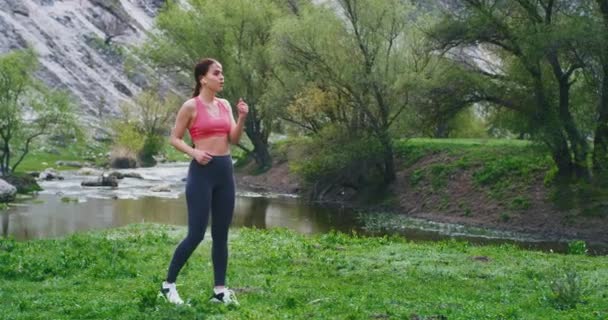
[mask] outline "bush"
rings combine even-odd
[[[138,157],[141,163],[141,165],[145,167],[149,166],[153,166],[157,163],[153,156],[159,154],[163,149],[165,145],[165,138],[157,135],[153,135],[145,138],[144,144],[142,148],[139,152]]]
[[[374,184],[380,180],[382,160],[378,155],[382,153],[380,143],[372,137],[357,137],[336,127],[330,127],[323,130],[319,135],[309,139],[298,139],[292,143],[292,147],[297,149],[291,157],[290,168],[306,182],[310,184],[315,183],[314,189],[329,189],[333,186],[340,185],[346,185],[357,188],[366,185]]]
[[[145,135],[141,134],[137,127],[133,124],[128,122],[117,122],[113,125],[115,136],[114,145],[119,147],[124,148],[136,153],[140,150],[142,150],[146,141]]]
[[[568,254],[571,254],[584,255],[587,253],[587,249],[585,241],[580,240],[576,240],[568,243]]]
[[[557,309],[564,310],[576,308],[577,304],[582,302],[583,292],[584,291],[582,281],[578,273],[574,270],[569,270],[551,283],[550,287],[552,292],[551,299]]]

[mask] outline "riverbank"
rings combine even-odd
[[[579,240],[604,245],[608,245],[608,190],[586,190],[578,184],[564,189],[554,185],[551,175],[553,168],[550,158],[543,149],[526,141],[494,140],[415,139],[396,143],[396,155],[397,179],[393,184],[380,190],[355,190],[346,186],[336,186],[324,197],[323,203],[353,207],[363,211],[387,213],[450,223],[530,234],[539,238],[563,241]],[[262,174],[252,174],[252,165],[237,169],[237,182],[241,187],[280,193],[300,192],[305,196],[307,186],[289,169],[289,152],[275,155],[273,167]]]
[[[395,141],[396,181],[387,188],[354,190],[351,186],[337,185],[326,193],[322,199],[325,204],[351,208],[368,213],[392,214],[395,218],[383,226],[388,233],[400,227],[399,222],[403,218],[419,218],[433,221],[515,232],[543,240],[568,242],[574,240],[581,240],[604,247],[608,245],[608,191],[603,189],[590,190],[577,184],[566,190],[555,187],[552,178],[553,166],[546,151],[526,141],[462,139],[414,139],[407,141]],[[269,170],[258,175],[252,165],[237,168],[235,174],[240,190],[252,190],[262,193],[299,194],[306,200],[308,186],[289,169],[294,159],[290,156],[290,145],[288,140],[281,148],[273,148],[274,166]],[[23,163],[20,171],[39,170],[50,167],[62,170],[75,168],[63,165],[69,161],[79,162],[95,160],[101,163],[105,160],[103,148],[98,148],[94,151],[75,147],[53,153],[34,151]],[[164,157],[173,161],[186,161],[187,157],[168,146]],[[295,152],[296,157],[301,157],[301,153]]]
[[[606,297],[608,278],[608,258],[545,253],[521,250],[511,246],[474,246],[463,242],[413,243],[394,237],[355,237],[336,233],[308,236],[281,229],[264,230],[242,229],[231,234],[228,283],[237,293],[241,306],[228,308],[207,303],[211,290],[210,242],[208,237],[193,255],[181,274],[178,289],[191,306],[171,306],[156,298],[157,290],[173,250],[187,230],[183,228],[144,224],[91,233],[78,234],[59,240],[35,240],[21,243],[0,238],[0,311],[4,319],[265,319],[579,319],[605,319],[608,315]]]

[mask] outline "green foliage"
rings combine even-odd
[[[543,181],[545,186],[550,186],[554,183],[556,178],[559,171],[557,167],[558,166],[553,165],[547,172],[544,177]]]
[[[575,240],[568,243],[568,253],[570,254],[579,255],[583,255],[587,254],[587,249],[586,242],[581,240]]]
[[[410,184],[415,187],[424,177],[424,171],[419,169],[417,170],[415,170],[410,177]]]
[[[529,176],[530,173],[543,169],[542,165],[531,161],[525,154],[523,157],[519,157],[497,158],[493,161],[485,164],[484,168],[474,174],[474,178],[475,182],[481,185],[488,185],[495,184],[508,177],[518,176],[523,178]]]
[[[414,14],[412,5],[403,1],[367,1],[338,1],[333,8],[330,4],[308,7],[298,15],[281,19],[274,27],[273,41],[275,53],[275,63],[284,66],[290,76],[302,77],[301,91],[296,92],[287,114],[290,120],[319,136],[320,127],[331,124],[347,128],[348,134],[356,136],[375,136],[381,145],[378,156],[386,160],[378,164],[383,172],[386,182],[393,180],[395,175],[392,157],[391,134],[397,134],[391,129],[399,117],[412,112],[409,97],[415,84],[426,76],[425,72],[436,62],[435,56],[426,51],[422,28],[432,21],[432,17]],[[400,131],[399,136],[408,136]]]
[[[579,178],[597,167],[592,168],[588,156],[601,148],[592,150],[588,138],[594,136],[606,136],[608,131],[602,129],[602,121],[597,121],[601,114],[606,114],[599,103],[607,93],[600,85],[604,81],[601,69],[606,69],[605,15],[601,11],[600,1],[583,1],[573,2],[564,0],[552,1],[550,6],[539,5],[536,1],[524,0],[512,2],[464,1],[458,10],[447,12],[440,23],[436,24],[428,33],[436,48],[448,52],[465,51],[457,54],[467,66],[468,77],[478,77],[473,94],[473,101],[484,103],[487,107],[490,130],[496,137],[530,137],[544,143],[551,151],[551,155],[558,168],[558,175],[564,177],[573,175]],[[480,49],[469,58],[465,52],[472,48]]]
[[[141,162],[142,162],[142,166],[151,166],[157,163],[153,156],[159,154],[164,148],[166,140],[166,137],[157,135],[152,135],[146,137],[142,148],[138,156]]]
[[[131,123],[127,122],[116,122],[113,127],[115,136],[114,142],[117,146],[121,146],[136,152],[142,149],[145,143],[145,137],[143,133],[141,133],[137,126]]]
[[[476,114],[473,108],[469,107],[457,113],[450,121],[451,132],[449,133],[448,137],[453,138],[487,138],[488,136],[486,124],[482,116]]]
[[[149,89],[142,92],[134,98],[133,102],[125,103],[121,105],[122,114],[120,118],[112,120],[112,127],[115,135],[113,149],[121,149],[137,155],[142,166],[151,166],[156,163],[153,157],[164,150],[167,132],[169,131],[173,120],[180,102],[178,97],[172,94],[168,94],[162,95],[160,92]]]
[[[292,146],[298,150],[290,162],[290,169],[308,183],[319,183],[321,188],[328,186],[346,184],[354,186],[362,186],[377,183],[377,175],[381,173],[376,170],[377,163],[381,161],[378,156],[381,149],[379,142],[371,137],[356,137],[337,127],[325,127],[319,135],[308,139],[300,139],[293,141]]]
[[[425,171],[427,171],[430,177],[431,185],[434,190],[438,190],[446,186],[447,181],[449,178],[449,176],[453,174],[457,168],[457,166],[453,165],[436,164],[428,167]]]
[[[570,269],[551,282],[550,286],[552,294],[550,298],[556,308],[560,310],[575,309],[578,304],[583,302],[584,292],[586,288],[580,276],[576,270]]]
[[[472,73],[455,61],[447,59],[440,59],[426,72],[424,77],[419,77],[416,82],[410,84],[411,102],[414,110],[412,115],[404,117],[399,125],[400,130],[405,132],[414,130],[417,135],[438,138],[483,138],[488,136],[485,126],[485,121],[474,103],[478,101],[478,92],[482,90],[485,84],[480,76]]]
[[[14,171],[28,154],[33,144],[39,137],[58,133],[69,136],[76,136],[79,132],[69,97],[64,91],[52,90],[33,78],[33,74],[37,68],[37,59],[35,53],[30,49],[20,51],[14,51],[0,56],[0,109],[0,140],[3,146],[0,151],[0,170],[4,176]]]

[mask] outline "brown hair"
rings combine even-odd
[[[197,64],[196,65],[194,69],[194,77],[196,82],[195,87],[193,94],[193,98],[199,95],[200,94],[201,86],[200,81],[201,77],[202,77],[207,74],[211,65],[215,63],[215,64],[219,64],[217,60],[210,58],[206,58],[202,60]]]

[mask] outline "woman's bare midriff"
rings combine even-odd
[[[210,137],[201,138],[193,142],[197,150],[205,151],[214,156],[221,156],[230,154],[230,148],[229,141],[227,136],[208,136]]]

